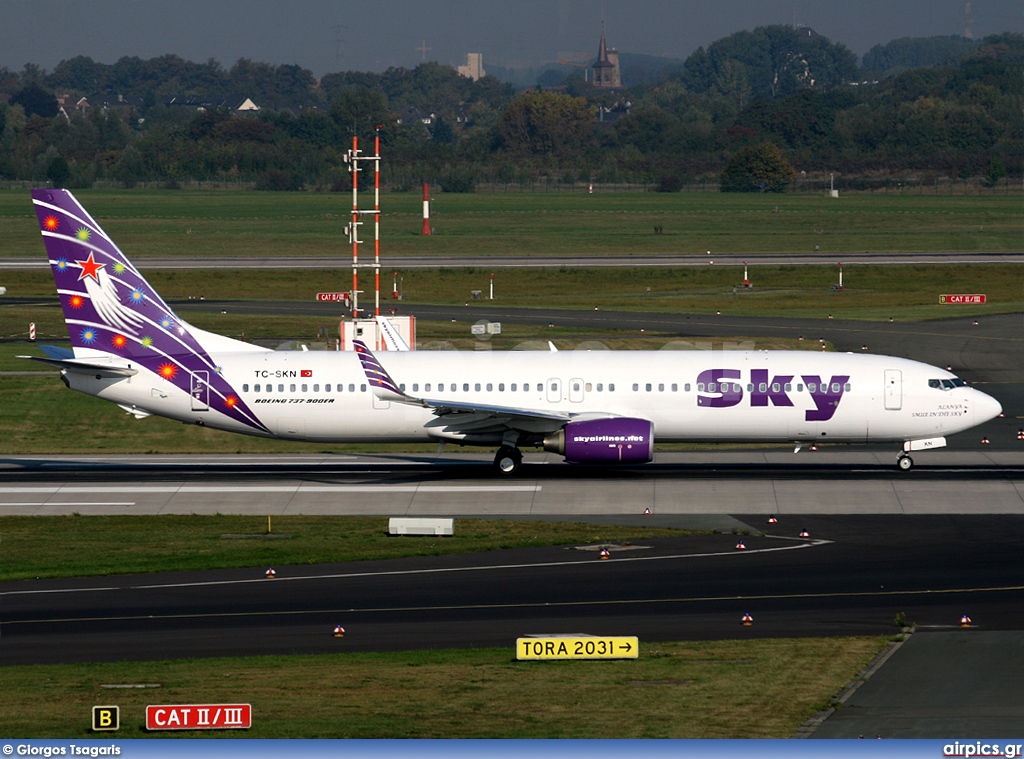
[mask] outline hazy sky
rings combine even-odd
[[[390,66],[414,67],[424,58],[451,65],[464,64],[467,52],[482,52],[484,64],[537,67],[571,54],[595,55],[603,16],[609,45],[622,51],[685,58],[696,48],[739,30],[767,24],[803,23],[861,55],[873,46],[899,37],[962,34],[964,30],[964,0],[599,0],[475,0],[147,0],[0,0],[0,65],[18,71],[28,61],[50,70],[61,60],[83,54],[106,64],[126,55],[147,58],[172,53],[195,62],[215,58],[228,68],[240,57],[276,64],[299,64],[318,75],[337,70],[381,71]],[[1019,0],[972,0],[973,36],[1024,30],[1024,4]]]

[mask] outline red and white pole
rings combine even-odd
[[[398,298],[397,273],[398,272],[393,272],[393,291],[392,296],[393,300],[397,300]]]
[[[36,326],[34,322],[29,322],[29,337],[30,341],[36,341]]]
[[[839,262],[839,290],[843,290],[843,271],[842,264],[843,263]]]
[[[494,275],[492,272],[490,275],[490,284],[489,299],[492,300],[494,299]]]
[[[375,204],[374,217],[374,230],[375,238],[374,243],[375,293],[375,316],[380,316],[380,192],[380,125],[375,128],[374,179],[374,200]]]
[[[423,183],[423,218],[422,235],[427,236],[431,235],[431,231],[429,219],[429,190],[428,183]]]
[[[743,281],[744,287],[750,287],[750,284],[748,274],[748,263],[744,260],[744,279]]]
[[[351,236],[353,261],[352,266],[352,317],[354,321],[359,317],[358,299],[358,233],[359,223],[358,200],[358,163],[357,159],[358,153],[358,136],[354,135],[352,139],[352,149],[351,153],[352,165],[352,193],[353,203],[351,224],[352,232]]]

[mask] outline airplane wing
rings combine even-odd
[[[570,421],[589,418],[595,415],[486,404],[413,396],[400,389],[366,345],[358,340],[353,343],[365,374],[375,395],[384,400],[431,409],[438,418],[426,424],[428,428],[443,428],[448,432],[456,432],[481,434],[506,429],[512,429],[535,433],[554,432]]]

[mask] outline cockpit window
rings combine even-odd
[[[950,379],[930,379],[927,385],[931,388],[945,390],[947,391],[959,387],[965,386],[966,384],[961,378],[954,378]]]

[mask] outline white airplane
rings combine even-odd
[[[898,443],[898,467],[911,469],[910,452],[945,446],[945,436],[972,428],[1002,413],[1000,403],[942,369],[910,360],[874,355],[787,351],[483,352],[388,351],[375,354],[360,342],[352,352],[273,351],[195,328],[176,315],[73,196],[66,190],[36,189],[32,195],[74,350],[49,347],[39,360],[58,367],[67,387],[114,402],[138,418],[154,415],[242,434],[319,442],[457,443],[498,447],[495,470],[508,474],[519,470],[522,447],[538,447],[563,455],[570,464],[633,465],[653,460],[655,441],[792,443]]]

